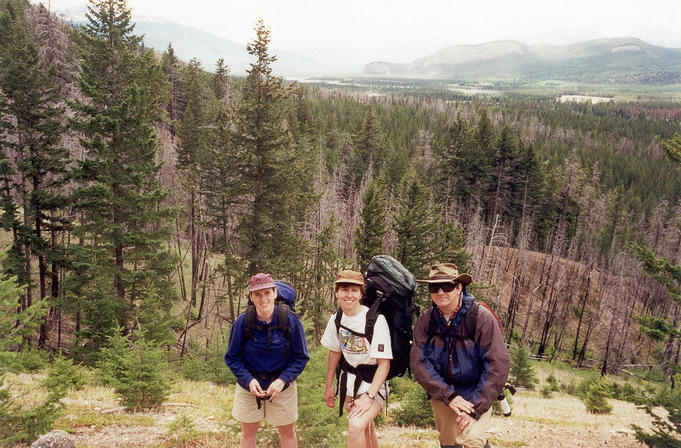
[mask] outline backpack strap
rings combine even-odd
[[[429,318],[427,330],[428,339],[426,344],[430,344],[435,336],[438,332],[438,324],[434,315],[436,308],[433,304]]]
[[[477,319],[480,303],[476,300],[471,303],[471,305],[465,314],[464,320],[464,324],[470,339],[475,340],[475,334],[477,327]]]
[[[366,314],[364,335],[370,344],[371,344],[373,336],[374,330],[375,325],[378,318],[379,312],[379,305],[383,302],[384,298],[382,291],[377,291],[377,296]]]
[[[243,331],[243,340],[244,342],[253,337],[254,330],[256,325],[256,312],[254,304],[249,304],[246,309],[245,314],[245,323]]]
[[[279,303],[277,310],[277,320],[278,328],[284,335],[287,340],[289,345],[291,340],[291,331],[289,317],[290,308],[287,304],[283,303]]]
[[[292,338],[291,333],[290,322],[288,316],[291,308],[286,304],[282,303],[278,304],[277,313],[277,328],[280,330],[287,340],[287,344],[289,347]],[[243,340],[244,342],[253,337],[253,334],[256,327],[256,321],[257,315],[255,307],[253,304],[249,304],[246,309],[245,314],[245,323],[243,329]]]

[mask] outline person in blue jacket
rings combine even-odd
[[[259,273],[251,277],[249,284],[249,297],[255,308],[254,328],[248,328],[248,311],[238,316],[231,329],[228,349],[225,355],[225,362],[237,378],[237,383],[232,415],[241,425],[240,448],[256,448],[256,436],[262,420],[278,428],[280,439],[280,447],[285,448],[297,448],[297,440],[294,424],[298,417],[296,378],[303,370],[309,359],[303,326],[298,317],[292,312],[281,313],[275,302],[277,295],[275,282],[270,274]],[[279,323],[280,318],[288,318],[288,326]]]

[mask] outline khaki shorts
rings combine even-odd
[[[297,393],[297,386],[295,381],[292,381],[288,388],[284,389],[271,403],[269,400],[261,400],[261,409],[258,409],[256,398],[251,392],[236,384],[236,391],[233,405],[232,414],[233,418],[242,423],[254,423],[264,421],[274,426],[284,426],[294,423],[298,418]]]
[[[486,437],[485,433],[491,421],[491,408],[478,419],[472,426],[467,434],[459,434],[458,430],[456,413],[442,401],[433,398],[430,401],[432,406],[436,428],[439,433],[439,440],[441,445],[454,445],[458,444],[473,448],[484,447],[486,441]]]

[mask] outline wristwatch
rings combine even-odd
[[[368,391],[364,393],[366,394],[365,395],[369,397],[372,400],[376,399],[375,398],[375,394],[372,393]]]

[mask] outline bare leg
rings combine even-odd
[[[256,448],[256,440],[257,432],[260,426],[260,422],[256,422],[254,423],[241,423],[241,428],[242,428],[240,440],[240,448]]]
[[[378,448],[378,440],[376,432],[374,419],[365,430],[366,436],[366,448]]]
[[[381,409],[380,405],[374,402],[368,410],[363,414],[361,416],[348,418],[348,448],[364,448],[371,447],[370,443],[373,443],[372,437],[376,437],[375,433],[372,429],[374,425],[373,419],[380,413]],[[376,438],[376,447],[378,442]]]
[[[280,437],[280,444],[281,448],[297,448],[297,439],[296,434],[294,428],[294,423],[291,424],[277,427]]]

